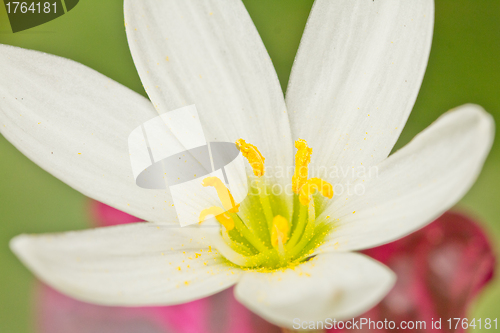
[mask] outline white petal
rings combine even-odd
[[[477,105],[467,104],[443,115],[433,124],[413,139],[409,144],[380,164],[372,173],[372,178],[359,181],[358,195],[340,197],[323,214],[332,216],[337,225],[330,236],[331,241],[322,248],[331,248],[346,251],[363,249],[387,243],[402,237],[422,227],[435,219],[460,200],[473,184],[479,174],[493,142],[494,134],[494,119]]]
[[[235,288],[235,295],[238,300],[254,312],[273,323],[285,327],[293,327],[296,317],[301,321],[316,321],[331,318],[341,320],[354,317],[369,309],[381,300],[394,284],[395,276],[388,268],[368,257],[355,253],[346,253],[336,254],[331,253],[320,255],[297,267],[271,273],[258,273],[254,272],[245,274]]]
[[[213,249],[208,247],[205,235],[202,229],[173,227],[154,223],[139,223],[134,224],[68,233],[35,236],[25,235],[18,236],[11,241],[11,249],[39,278],[56,289],[78,299],[99,304],[114,305],[166,305],[186,302],[213,294],[235,283],[239,277],[241,270],[225,265],[226,261]]]
[[[234,142],[241,137],[258,147],[266,159],[266,166],[274,168],[291,165],[293,154],[289,123],[283,96],[275,70],[256,29],[241,0],[210,0],[206,1],[190,0],[167,0],[163,1],[147,0],[126,0],[124,9],[127,35],[133,58],[144,86],[153,103],[161,114],[185,105],[195,104],[200,115],[206,138],[211,141],[221,141]],[[290,183],[289,177],[280,177],[281,182]]]
[[[42,168],[84,194],[140,218],[155,221],[176,221],[176,215],[172,205],[170,194],[164,191],[143,189],[136,185],[129,158],[128,137],[132,130],[146,121],[158,115],[150,101],[116,82],[78,63],[48,54],[0,44],[0,133],[19,150]]]
[[[406,122],[417,96],[426,67],[431,44],[434,12],[433,0],[405,1],[396,0],[378,1],[366,0],[348,1],[316,0],[305,30],[293,68],[286,96],[286,103],[289,111],[293,138],[304,138],[313,149],[312,162],[316,167],[314,174],[326,177],[319,167],[336,168],[349,171],[353,166],[377,164],[388,156]],[[344,176],[340,175],[334,182],[339,183]]]

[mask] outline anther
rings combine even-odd
[[[308,206],[312,198],[312,194],[317,191],[325,197],[329,199],[333,198],[333,188],[331,184],[319,178],[312,178],[307,180],[305,184],[301,187],[299,198],[300,203],[303,205]]]
[[[264,161],[265,159],[260,152],[257,147],[249,143],[246,143],[244,139],[240,139],[235,142],[237,147],[242,153],[243,156],[247,159],[253,170],[254,175],[258,177],[263,176],[265,171],[264,168]]]
[[[306,183],[308,175],[308,164],[310,163],[312,152],[312,148],[309,148],[306,141],[302,139],[298,139],[295,143],[295,147],[297,148],[297,152],[295,156],[295,167],[294,174],[292,178],[292,189],[294,193],[299,194],[300,188]]]
[[[203,180],[202,185],[205,187],[210,186],[214,187],[216,190],[219,198],[223,206],[228,212],[233,213],[238,213],[239,205],[235,204],[234,199],[229,190],[223,182],[217,177],[208,177]]]
[[[204,221],[205,221],[206,217],[210,215],[213,215],[221,225],[223,225],[226,229],[228,231],[232,230],[234,227],[234,223],[233,219],[220,207],[214,206],[209,208],[205,209],[200,213],[199,220],[200,223]]]

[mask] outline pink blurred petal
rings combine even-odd
[[[396,285],[380,304],[360,317],[369,318],[375,321],[387,319],[399,323],[403,321],[427,321],[427,332],[437,332],[448,331],[448,318],[466,318],[469,305],[486,283],[492,279],[495,265],[495,258],[491,247],[483,231],[475,222],[463,214],[448,212],[423,229],[395,242],[364,251],[368,255],[390,267],[399,276]],[[431,320],[439,318],[442,322],[442,328],[433,330],[430,326]],[[462,332],[465,330],[461,329],[453,332]],[[375,330],[381,333],[385,330]]]
[[[249,311],[234,298],[232,289],[224,291],[211,297],[188,303],[175,306],[161,307],[113,307],[101,306],[78,301],[68,297],[44,285],[40,284],[37,297],[37,333],[175,333],[245,333],[260,332],[265,333],[280,332],[279,328],[265,321]]]
[[[167,307],[114,307],[100,306],[78,301],[68,297],[44,285],[40,285],[37,300],[37,324],[38,332],[45,333],[101,333],[159,333],[166,332],[201,333],[210,332],[205,325],[207,321],[208,299],[204,299],[180,305]]]
[[[88,204],[89,217],[92,225],[98,227],[109,226],[139,222],[143,221],[138,218],[116,209],[100,202],[91,200]]]

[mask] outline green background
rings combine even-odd
[[[444,112],[463,103],[473,102],[481,105],[500,122],[500,0],[437,0],[434,39],[427,72],[414,109],[397,145],[401,147]],[[42,170],[24,156],[0,136],[0,288],[0,332],[30,332],[33,326],[32,295],[35,286],[33,277],[9,251],[8,242],[15,235],[26,232],[35,233],[81,229],[88,226],[87,207],[90,200]],[[145,95],[128,49],[123,23],[122,0],[82,0],[72,11],[46,24],[15,34],[11,32],[4,6],[0,6],[0,42],[43,51],[78,61]],[[283,88],[285,88],[296,51],[312,2],[311,0],[246,0],[245,4],[257,27],[272,58]],[[479,180],[458,206],[478,218],[488,233],[499,255],[500,225],[500,175],[500,143],[497,138]],[[496,278],[477,299],[468,318],[500,318],[500,279]]]

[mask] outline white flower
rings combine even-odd
[[[458,201],[476,180],[492,143],[494,125],[491,117],[477,105],[465,105],[445,114],[401,150],[388,157],[410,113],[422,81],[431,44],[434,11],[432,1],[350,1],[316,0],[294,64],[285,99],[270,59],[249,16],[241,1],[184,1],[125,0],[126,31],[132,55],[150,101],[85,66],[66,59],[4,45],[0,46],[0,132],[30,159],[83,194],[151,222],[52,235],[22,235],[12,239],[11,248],[40,279],[75,298],[110,305],[169,305],[205,297],[235,284],[236,297],[251,310],[279,325],[291,327],[293,319],[310,320],[356,316],[376,304],[392,287],[395,277],[389,269],[355,251],[391,242],[429,223]],[[254,229],[254,234],[276,257],[244,269],[246,256],[225,241],[198,227],[179,228],[169,193],[136,187],[130,168],[126,137],[135,127],[161,113],[195,103],[209,141],[235,141],[242,138],[255,145],[265,157],[266,168],[293,167],[293,141],[302,137],[314,151],[311,164],[348,170],[356,166],[377,167],[377,177],[357,177],[311,171],[309,176],[321,177],[334,185],[363,184],[363,195],[336,194],[331,200],[317,200],[314,223],[327,229],[312,229],[311,241],[300,248],[294,258],[285,257],[286,243],[293,216],[293,196],[282,195],[263,210],[279,211],[285,218],[276,222],[273,244]],[[291,178],[270,175],[269,183],[290,186]],[[241,212],[260,210],[259,201],[241,204]],[[258,223],[242,213],[244,222],[252,229]]]

